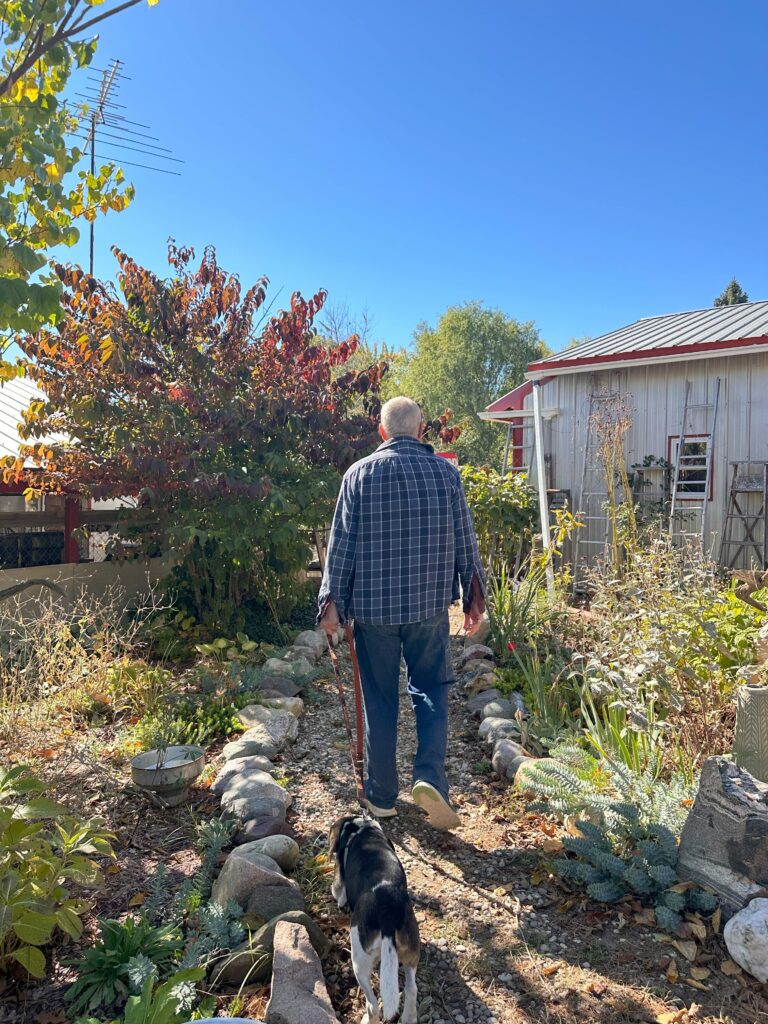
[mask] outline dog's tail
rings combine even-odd
[[[400,998],[399,983],[399,960],[394,937],[390,936],[382,936],[380,971],[380,988],[383,1017],[384,1021],[392,1021],[398,1012]]]

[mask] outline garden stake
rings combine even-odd
[[[356,796],[365,816],[369,815],[363,781],[363,713],[360,674],[353,633],[348,623],[344,628],[351,655],[353,671],[356,718],[356,738],[353,739],[351,723],[339,667],[338,657],[328,636],[327,641],[345,727],[356,790]]]

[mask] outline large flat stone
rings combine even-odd
[[[337,1020],[328,995],[319,958],[312,946],[307,930],[299,924],[282,921],[275,927],[271,997],[265,1014],[267,1024],[336,1024]]]
[[[508,719],[496,718],[486,718],[481,723],[479,729],[479,737],[485,741],[487,745],[493,747],[499,739],[515,739],[520,737],[520,729],[517,722]]]
[[[272,795],[262,796],[239,796],[229,791],[225,791],[221,799],[221,806],[224,811],[243,822],[258,819],[271,818],[281,822],[285,822],[286,810],[284,801],[280,798]]]
[[[276,710],[257,704],[250,704],[238,711],[238,717],[248,730],[243,737],[249,736],[250,730],[260,727],[264,729],[278,749],[282,750],[288,745],[296,740],[298,736],[298,722],[296,716],[287,710]]]
[[[233,840],[234,845],[244,845],[274,835],[284,835],[293,838],[293,830],[282,818],[278,817],[263,816],[258,818],[252,818],[245,821]]]
[[[300,851],[298,845],[293,839],[283,835],[274,835],[250,843],[241,847],[241,852],[246,853],[252,852],[269,857],[278,864],[281,869],[287,872],[293,870],[297,865]]]
[[[755,896],[768,886],[768,784],[758,781],[726,757],[713,757],[706,760],[701,773],[699,790],[682,832],[679,849],[678,872],[681,878],[711,887],[719,896],[724,917],[728,918],[739,911]]]
[[[464,689],[467,694],[474,695],[486,691],[495,687],[498,681],[494,672],[485,672],[473,676],[464,683]]]
[[[280,674],[270,673],[262,677],[261,681],[262,693],[276,694],[280,696],[293,697],[300,693],[301,689],[301,685],[295,680],[291,674],[286,673]]]
[[[227,801],[239,799],[264,799],[269,798],[281,802],[282,806],[287,809],[292,804],[292,798],[288,790],[279,785],[269,773],[254,768],[243,772],[231,775],[224,781],[221,793],[223,803],[225,797]]]
[[[263,726],[259,724],[243,733],[239,739],[227,743],[222,750],[222,755],[227,761],[252,756],[262,756],[269,759],[276,757],[279,752],[278,747],[270,735]]]
[[[233,850],[228,856],[219,875],[213,884],[211,898],[214,902],[225,908],[231,899],[243,908],[247,908],[254,894],[261,888],[282,888],[293,890],[297,884],[286,877],[276,863],[262,854],[252,850],[244,852],[242,847]],[[284,909],[294,909],[292,906]]]
[[[476,642],[469,646],[465,646],[458,658],[458,666],[462,667],[469,662],[473,660],[487,660],[491,662],[495,660],[494,654],[490,647],[480,643]]]
[[[215,965],[211,973],[211,984],[214,989],[220,989],[224,987],[257,984],[267,980],[272,972],[274,934],[278,924],[282,921],[299,925],[305,928],[314,949],[321,959],[328,955],[331,947],[330,941],[306,913],[299,911],[290,911],[271,920],[252,934],[250,942],[246,941],[232,951],[223,962]]]
[[[264,667],[264,672],[269,675],[273,675],[286,677],[293,677],[293,671],[291,665],[282,659],[273,657],[266,660]]]
[[[274,710],[287,711],[299,719],[304,714],[305,708],[304,701],[299,697],[288,697],[280,696],[263,698],[261,702],[264,707]]]
[[[261,923],[265,923],[282,914],[294,910],[305,911],[306,907],[302,891],[297,883],[281,874],[270,879],[265,878],[255,885],[252,890],[246,908],[246,913],[251,923],[257,920]],[[279,876],[280,882],[274,881]]]
[[[498,689],[493,688],[474,694],[467,702],[467,708],[470,713],[477,716],[481,715],[483,708],[490,703],[499,699],[502,695]]]
[[[211,790],[217,794],[221,794],[226,787],[227,781],[234,776],[250,771],[257,770],[267,773],[274,771],[274,766],[270,760],[260,755],[252,755],[228,760],[220,770],[211,786]]]

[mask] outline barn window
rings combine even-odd
[[[712,479],[710,475],[709,491],[706,495],[707,473],[707,465],[711,457],[712,435],[708,434],[685,435],[682,440],[678,494],[680,500],[700,500],[706,496],[710,501],[712,497]],[[671,436],[669,440],[669,460],[672,465],[676,465],[680,440],[680,436]]]

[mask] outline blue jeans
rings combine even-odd
[[[413,769],[413,780],[429,782],[448,800],[448,786],[445,770],[448,717],[448,684],[454,681],[449,650],[449,621],[447,610],[427,620],[411,624],[382,626],[355,622],[354,633],[360,669],[365,715],[365,742],[367,766],[366,796],[376,806],[386,809],[393,807],[399,791],[396,757],[401,656],[405,660],[409,694],[416,719],[418,743]]]

